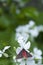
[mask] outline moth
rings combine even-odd
[[[17,54],[16,59],[26,58],[31,57],[32,57],[32,55],[24,49],[22,49],[18,55]]]

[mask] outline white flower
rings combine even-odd
[[[33,51],[34,53],[34,57],[37,59],[42,59],[42,55],[41,57],[42,53],[42,51],[36,48],[35,47]]]
[[[22,33],[23,32],[28,32],[29,25],[27,24],[28,25],[19,26],[16,28],[16,32]]]
[[[18,42],[20,46],[20,47],[17,48],[16,53],[19,54],[19,52],[24,48],[27,52],[30,47],[30,43],[31,45],[30,41],[26,43],[22,36],[18,38]]]
[[[31,28],[35,25],[34,21],[30,20],[32,21],[28,21],[30,22],[26,25],[19,26],[16,28],[16,32],[22,33],[23,32],[27,33],[25,32],[29,33],[30,28]]]
[[[43,25],[39,25],[38,27],[37,25],[37,28],[39,32],[43,32]]]
[[[37,64],[40,65],[42,65],[42,61],[43,60],[39,59]]]
[[[35,22],[31,20],[29,22],[29,27],[33,27],[35,24]]]
[[[16,29],[16,39],[17,41],[18,37],[23,36],[25,40],[31,38],[31,41],[34,41],[34,37],[37,37],[39,34],[39,29],[38,31],[39,27],[37,26],[35,26],[35,22],[31,20],[30,20],[28,24],[20,26],[19,25]]]
[[[7,53],[4,52],[11,47],[10,46],[6,46],[6,48],[5,46],[3,50],[0,50],[0,56],[1,58],[3,54],[5,57],[8,57],[8,55]]]
[[[35,60],[34,60],[30,58],[31,59],[27,59],[27,65],[36,65]]]
[[[21,33],[16,33],[16,37],[15,40],[18,40],[19,37],[20,39],[23,35],[23,41],[24,39],[26,43],[27,39],[28,41],[29,35],[25,33],[19,34]]]
[[[29,58],[25,59],[24,58],[20,59],[16,59],[18,60],[16,61],[20,63],[20,65],[36,65],[34,60],[32,59],[34,58]]]
[[[34,28],[29,30],[29,34],[30,33],[32,37],[37,37],[39,33],[38,29],[36,28],[38,27],[34,27]]]

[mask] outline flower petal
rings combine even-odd
[[[20,45],[21,47],[22,45],[24,42],[23,41],[23,37],[22,36],[18,38],[18,42]]]
[[[0,54],[0,57],[2,57],[2,54]]]
[[[3,53],[0,49],[0,54],[2,54]]]
[[[18,42],[21,47],[24,47],[25,43],[23,37],[19,37]]]
[[[5,57],[9,57],[7,53],[3,53],[3,54]]]
[[[35,52],[37,52],[37,48],[34,48],[33,50],[34,54],[38,54]]]
[[[35,59],[42,59],[42,56],[36,55],[34,55]]]
[[[31,20],[29,22],[29,26],[31,27],[35,25],[35,22]]]
[[[29,34],[25,33],[27,32],[22,32],[22,34],[21,34],[23,37],[23,41],[26,43],[29,37]]]
[[[17,62],[22,62],[22,58],[21,59],[17,59],[16,58]]]
[[[16,61],[16,56],[13,56],[13,59],[15,63]]]
[[[25,49],[29,49],[30,47],[31,42],[30,44],[30,42],[26,42],[28,43],[24,45],[24,46]]]
[[[42,51],[36,48],[33,49],[35,50],[33,50],[35,54],[40,55],[42,55]],[[36,52],[37,52],[37,53],[36,54]]]
[[[3,52],[5,52],[8,48],[9,50],[10,46],[6,46],[5,48],[4,46]]]
[[[25,61],[21,61],[20,65],[25,65]]]
[[[33,60],[27,60],[26,64],[27,62],[27,65],[36,65],[35,61]]]
[[[42,51],[40,50],[38,50],[37,53],[38,55],[42,55]]]
[[[29,33],[32,35],[30,36],[37,37],[39,33],[39,32],[37,28],[38,27],[34,27],[34,29],[29,30]]]

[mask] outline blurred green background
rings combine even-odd
[[[4,55],[1,59],[0,57],[0,65],[15,65],[13,62],[12,58],[15,53],[15,51],[13,47],[15,46],[16,48],[18,46],[17,42],[15,40],[15,31],[16,27],[20,25],[24,25],[28,23],[30,19],[31,20],[34,20],[37,26],[38,25],[43,25],[43,0],[0,0],[0,49],[2,49],[6,46],[9,45],[12,47],[10,49],[6,51],[9,55],[10,57],[9,58],[5,58]],[[32,47],[36,46],[43,51],[43,32],[40,32],[39,36],[35,39],[35,41],[32,46]],[[42,54],[42,56],[43,56],[43,55]]]

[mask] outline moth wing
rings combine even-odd
[[[27,56],[28,57],[32,57],[32,55],[30,53],[26,52]]]
[[[18,59],[23,58],[22,54],[22,50],[16,57],[16,59]]]

